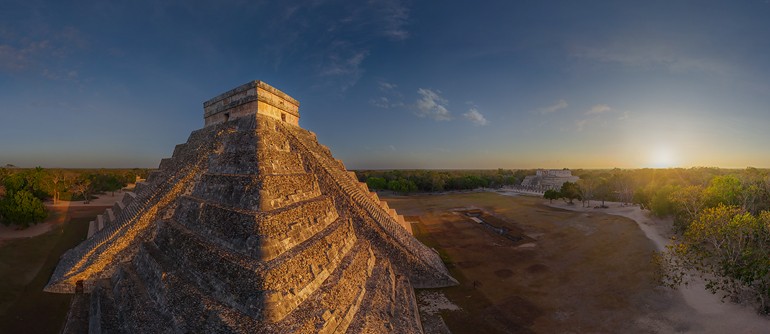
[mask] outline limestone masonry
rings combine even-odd
[[[186,143],[177,145],[171,158],[163,159],[157,171],[89,225],[88,239],[63,255],[45,290],[50,292],[75,293],[64,333],[343,333],[422,333],[422,328],[413,289],[442,287],[456,284],[436,252],[413,238],[410,225],[332,156],[328,148],[318,143],[314,134],[299,127],[299,102],[263,82],[253,81],[204,102],[205,127],[192,132]]]
[[[530,175],[525,177],[521,184],[521,187],[537,191],[543,191],[551,189],[559,190],[564,182],[576,182],[580,178],[572,175],[570,170],[564,169],[565,170],[551,169],[540,169],[536,171],[536,175]]]

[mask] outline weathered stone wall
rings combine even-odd
[[[282,92],[260,81],[255,81],[240,86],[205,102],[204,103],[204,113],[205,127],[252,114],[262,114],[293,125],[298,126],[299,114],[299,102]]]

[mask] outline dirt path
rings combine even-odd
[[[694,312],[689,312],[685,309],[676,310],[679,314],[670,314],[669,317],[674,318],[681,316],[696,320],[705,327],[697,333],[770,333],[770,319],[757,314],[751,306],[738,305],[730,302],[721,302],[721,298],[717,295],[712,294],[706,290],[703,282],[695,282],[685,287],[680,288],[679,292],[686,303]],[[609,208],[603,209],[585,208],[578,205],[569,205],[559,200],[548,206],[563,209],[581,212],[598,212],[630,218],[635,221],[646,237],[652,241],[658,251],[664,250],[672,234],[670,220],[664,220],[650,216],[649,212],[641,210],[638,206],[628,206],[613,202],[605,203]]]

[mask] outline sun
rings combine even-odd
[[[650,165],[655,168],[668,168],[672,167],[676,164],[676,160],[674,152],[670,147],[660,146],[651,151],[650,161]]]

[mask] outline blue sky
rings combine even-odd
[[[320,0],[296,1],[62,1],[7,0],[0,3],[0,165],[59,167],[154,167],[194,130],[202,127],[202,101],[250,80],[263,80],[300,100],[301,126],[314,132],[350,168],[625,168],[681,166],[770,167],[770,74],[770,2],[765,0],[713,1],[411,1],[389,0],[350,1]]]

